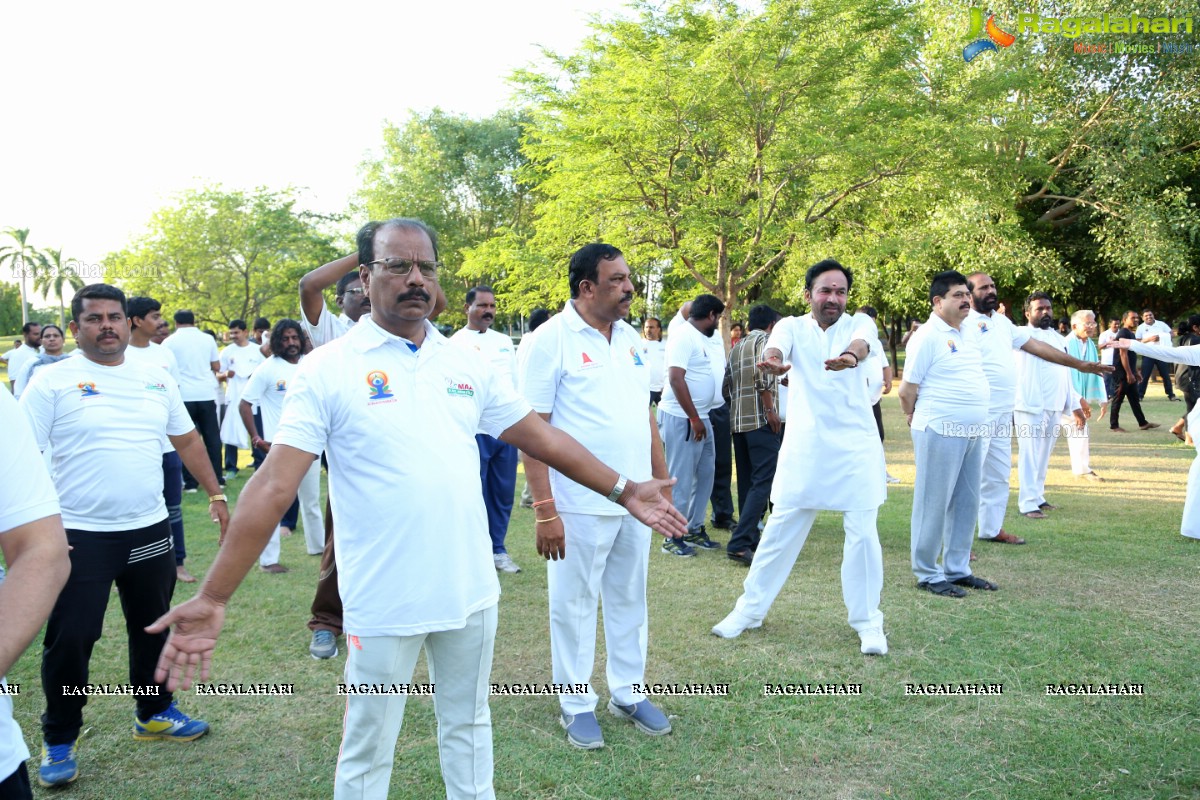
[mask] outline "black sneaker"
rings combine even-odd
[[[703,526],[698,532],[686,534],[683,538],[684,542],[692,546],[710,550],[722,547],[720,543],[709,538],[705,528]]]
[[[666,554],[682,557],[695,557],[696,550],[683,541],[671,538],[665,538],[662,547],[662,552]]]

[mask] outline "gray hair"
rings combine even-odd
[[[1086,323],[1086,317],[1090,316],[1095,320],[1095,315],[1093,311],[1088,309],[1080,309],[1073,313],[1070,319],[1072,327],[1073,327]]]

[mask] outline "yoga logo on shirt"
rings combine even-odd
[[[989,332],[986,321],[982,320],[978,321],[978,326],[981,333],[985,333]]]
[[[634,347],[630,347],[630,354],[633,358],[634,366],[644,366],[644,363],[639,356],[636,351]]]
[[[955,343],[952,339],[947,341],[947,344],[951,353],[957,353],[958,351]]]
[[[466,397],[474,397],[474,389],[469,382],[462,381],[458,381],[448,378],[446,379],[447,389],[447,394],[451,396]]]
[[[275,384],[275,392],[286,392],[287,386],[286,380],[278,380]],[[379,373],[383,376],[384,384],[384,391],[386,391],[387,387],[386,385],[387,379],[385,374]]]
[[[385,372],[377,370],[373,370],[367,374],[366,379],[370,389],[369,401],[376,401],[395,398],[390,391],[389,379]]]
[[[81,382],[77,385],[81,392],[81,397],[89,397],[100,396],[100,392],[96,388],[95,382]]]

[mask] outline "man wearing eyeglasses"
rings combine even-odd
[[[197,595],[150,626],[152,632],[175,626],[155,673],[174,685],[190,685],[199,663],[204,681],[228,601],[262,549],[313,460],[327,452],[348,647],[345,722],[335,781],[334,798],[386,798],[406,697],[402,690],[369,694],[370,686],[406,687],[423,646],[438,699],[435,706],[442,771],[448,798],[494,798],[489,686],[500,586],[486,546],[487,515],[478,478],[477,431],[484,431],[518,447],[671,536],[684,532],[684,521],[663,494],[670,481],[628,479],[599,461],[572,437],[548,424],[476,353],[451,345],[427,319],[434,307],[439,269],[435,235],[419,220],[399,219],[370,223],[358,233],[360,277],[371,301],[371,312],[341,339],[315,350],[300,363],[285,399],[280,425],[263,468],[243,490],[225,542]],[[637,408],[644,413],[645,384],[641,385]]]
[[[495,568],[506,573],[517,573],[521,571],[506,550],[505,540],[514,498],[518,457],[517,449],[487,434],[480,433],[476,435],[480,458],[480,471],[484,500],[486,506]],[[490,286],[477,286],[467,291],[465,306],[468,325],[451,336],[451,343],[480,352],[499,375],[504,377],[515,389],[515,350],[511,337],[491,328],[496,312],[495,294]]]

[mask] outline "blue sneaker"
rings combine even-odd
[[[560,723],[566,731],[568,742],[575,747],[588,750],[602,748],[604,743],[601,731],[594,712],[585,712],[580,714],[572,715],[561,712]]]
[[[683,541],[692,546],[710,550],[720,548],[722,545],[709,537],[705,528],[702,526],[698,532],[690,532],[684,536]]]
[[[167,709],[145,720],[135,717],[133,736],[138,740],[192,741],[204,735],[209,729],[208,723],[198,720],[194,720],[181,712],[173,701]]]
[[[665,538],[662,547],[662,552],[671,555],[682,557],[694,557],[696,553],[695,548],[686,543],[683,539]]]
[[[628,720],[633,723],[637,729],[651,736],[659,736],[671,733],[672,727],[666,715],[648,700],[644,700],[634,705],[624,706],[615,703],[615,700],[609,700],[608,709],[612,715]]]
[[[38,783],[44,787],[52,787],[66,785],[76,780],[78,776],[78,766],[76,756],[76,742],[55,745],[51,745],[43,741],[42,752],[42,759],[38,772]]]

